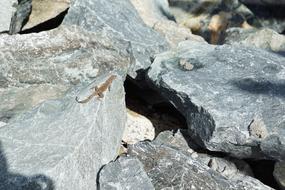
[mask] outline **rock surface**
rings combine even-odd
[[[30,111],[20,115],[8,124],[0,128],[1,149],[2,148],[0,163],[2,172],[0,178],[0,189],[19,190],[25,189],[35,184],[34,178],[40,175],[38,184],[46,188],[40,188],[49,190],[54,188],[63,190],[78,189],[94,189],[96,186],[96,176],[101,166],[116,158],[124,129],[126,120],[126,114],[125,109],[124,92],[122,79],[118,76],[113,82],[111,86],[110,91],[106,91],[103,98],[95,97],[85,104],[80,104],[75,99],[77,95],[80,98],[87,96],[91,93],[90,87],[100,84],[105,81],[108,75],[103,75],[96,79],[96,81],[86,87],[79,87],[69,91],[63,98],[55,100],[46,101]],[[19,177],[20,174],[27,177],[23,178]],[[29,189],[38,189],[36,188],[28,188]]]
[[[68,88],[81,82],[92,81],[98,74],[116,70],[123,78],[126,74],[130,61],[130,57],[127,51],[129,44],[121,40],[111,39],[106,36],[92,32],[87,32],[76,27],[71,27],[63,26],[54,30],[35,34],[15,35],[11,36],[7,35],[0,35],[0,99],[2,103],[0,106],[0,120],[7,121],[16,114],[29,109],[46,99],[50,99],[60,97]]]
[[[145,190],[154,190],[154,188],[151,182],[143,168],[143,166],[138,159],[131,157],[120,157],[114,162],[112,162],[103,167],[99,174],[99,188],[97,189],[120,190],[130,190],[134,189]]]
[[[274,173],[273,174],[281,189],[284,190],[285,188],[285,161],[280,161],[282,162],[277,162],[275,165],[274,169]]]
[[[189,133],[197,143],[211,151],[218,151],[228,153],[235,157],[242,158],[255,158],[260,159],[264,158],[280,160],[285,158],[285,117],[284,113],[285,101],[285,93],[284,89],[285,77],[285,58],[262,50],[239,46],[216,46],[195,42],[183,42],[177,49],[161,54],[157,56],[148,73],[148,79],[153,88],[161,92],[163,96],[167,99],[183,114],[187,121]]]
[[[10,27],[11,21],[12,16],[13,16],[16,11],[16,7],[18,3],[17,0],[1,0],[0,5],[0,16],[1,14],[0,21],[0,33],[3,32],[8,32]]]
[[[239,180],[228,179],[224,177],[204,164],[188,155],[176,149],[178,148],[168,146],[164,144],[153,142],[140,142],[130,147],[129,154],[138,158],[144,166],[144,169],[151,180],[155,189],[225,189],[254,189],[258,190],[267,189],[272,189],[257,180],[248,176],[243,178],[239,178]]]
[[[78,0],[73,2],[63,22],[63,25],[77,25],[86,30],[89,31],[99,32],[112,38],[117,37],[130,42],[132,48],[131,50],[133,54],[134,62],[130,68],[128,73],[131,77],[136,78],[142,70],[148,68],[151,63],[150,58],[154,56],[154,55],[167,49],[168,45],[164,38],[162,37],[155,31],[145,25],[133,6],[128,0],[98,0],[92,1],[82,0]]]
[[[281,53],[285,53],[285,36],[278,33],[270,29],[263,29],[259,30],[253,29],[229,28],[226,32],[225,44],[240,44],[245,46],[249,46],[256,47],[276,52]]]
[[[151,121],[142,115],[139,114],[128,109],[127,110],[127,121],[125,130],[123,136],[123,142],[127,143],[128,144],[134,144],[140,141],[147,140],[153,140],[155,136],[155,129]]]
[[[32,10],[28,20],[26,24],[24,25],[23,30],[29,29],[51,19],[52,19],[59,15],[63,12],[68,9],[70,4],[70,0],[32,0]]]

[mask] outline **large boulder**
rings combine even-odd
[[[62,98],[59,99],[46,101],[33,109],[15,118],[8,124],[0,128],[1,153],[0,162],[0,189],[18,190],[33,189],[43,189],[47,190],[58,189],[64,190],[77,189],[96,189],[96,181],[97,173],[101,167],[117,157],[119,148],[126,121],[125,103],[123,83],[122,78],[117,75],[116,79],[112,81],[108,89],[103,93],[103,97],[94,97],[85,103],[78,103],[83,99],[93,93],[94,86],[100,86],[108,79],[111,74],[107,74],[99,77],[92,83],[88,86],[82,85],[72,89]],[[39,186],[43,188],[35,188]]]
[[[203,43],[194,42],[187,41],[180,44],[177,49],[158,55],[148,72],[147,76],[151,86],[158,91],[182,113],[187,121],[189,133],[197,143],[211,151],[218,151],[228,153],[234,157],[245,158],[255,158],[260,159],[265,158],[279,160],[285,159],[285,120],[284,116],[285,96],[284,86],[285,80],[285,58],[276,54],[259,49],[255,49],[241,46],[216,46]]]
[[[114,38],[110,38],[99,33],[85,31],[75,26],[71,27],[66,26],[62,26],[57,29],[45,32],[30,34],[8,36],[10,35],[0,35],[0,98],[1,102],[0,109],[0,120],[7,121],[15,115],[34,106],[47,99],[53,99],[61,96],[68,88],[81,82],[91,82],[99,74],[115,70],[123,77],[125,77],[130,63],[130,54],[128,53],[129,43],[125,41]]]
[[[16,11],[16,7],[18,3],[17,0],[1,0],[0,5],[0,16],[1,14],[0,21],[0,33],[3,32],[8,32],[10,27],[11,21],[11,19]]]
[[[166,50],[169,46],[165,40],[165,39],[152,29],[146,26],[133,6],[128,0],[96,0],[92,1],[82,0],[76,0],[71,3],[71,6],[63,22],[63,25],[76,25],[88,31],[99,32],[112,38],[117,37],[124,40],[130,41],[131,46],[131,50],[133,54],[133,60],[134,62],[130,68],[128,74],[133,78],[140,78],[140,74],[147,68],[150,66],[152,57],[158,53]]]

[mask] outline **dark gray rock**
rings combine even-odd
[[[68,88],[81,82],[91,82],[97,75],[114,70],[119,73],[122,77],[125,77],[130,63],[130,55],[127,50],[130,47],[128,42],[108,37],[98,33],[85,31],[75,27],[62,26],[54,30],[34,34],[16,35],[11,36],[5,35],[0,35],[0,90],[0,120],[7,121],[19,113],[29,109],[41,102],[47,99],[53,99],[61,96]]]
[[[130,41],[134,58],[134,62],[130,68],[128,74],[134,78],[143,70],[149,67],[151,63],[150,58],[154,55],[167,49],[168,45],[164,38],[163,38],[153,30],[145,25],[132,4],[127,0],[96,0],[92,1],[84,0],[78,0],[72,2],[71,6],[63,22],[64,25],[76,25],[88,31],[99,32],[110,37],[111,38],[118,37],[125,40]]]
[[[12,18],[9,30],[9,34],[14,34],[19,33],[24,25],[27,21],[32,10],[32,0],[18,0],[18,2],[17,9]]]
[[[102,84],[110,74],[106,74],[96,79],[97,80],[86,87],[76,87],[69,91],[63,98],[59,99],[46,101],[30,111],[20,115],[12,120],[10,123],[0,128],[1,153],[0,162],[0,189],[18,190],[35,189],[47,190],[58,189],[64,190],[77,189],[96,189],[96,181],[97,173],[102,166],[107,163],[116,158],[119,148],[126,121],[125,102],[123,84],[122,78],[118,76],[113,82],[102,98],[95,97],[85,104],[80,104],[75,100],[77,96],[80,98],[90,95],[93,86]],[[36,187],[39,185],[43,186],[42,188]]]
[[[11,19],[14,14],[16,11],[16,7],[18,3],[17,0],[1,0],[0,5],[0,16],[1,14],[0,21],[0,33],[3,32],[8,32],[11,23]]]
[[[273,174],[277,182],[282,190],[284,190],[285,188],[285,161],[281,161],[283,162],[277,162],[275,165]]]
[[[184,115],[187,120],[189,132],[196,142],[212,151],[219,151],[231,154],[233,157],[246,158],[253,157],[258,159],[265,158],[280,160],[285,159],[285,119],[284,115],[285,101],[285,58],[262,50],[239,46],[215,46],[202,43],[188,41],[181,43],[179,47],[174,51],[161,54],[157,56],[148,73],[148,80],[154,88],[161,92],[163,96],[167,99]],[[189,64],[193,67],[185,67],[185,64]]]
[[[108,190],[131,190],[135,189],[140,190],[149,190],[154,189],[154,188],[151,182],[143,168],[143,166],[141,162],[137,159],[133,157],[120,157],[115,161],[110,163],[103,167],[103,168],[98,175],[99,175],[99,188],[97,189]]]
[[[224,177],[206,165],[200,162],[172,147],[170,147],[164,144],[160,144],[148,142],[141,142],[130,146],[129,154],[138,158],[144,166],[144,168],[156,189],[203,189],[207,190],[216,189],[237,189],[246,189],[250,190],[254,189],[258,190],[265,189],[272,189],[257,180],[253,178],[247,176],[242,179],[238,180],[234,180],[228,179]]]

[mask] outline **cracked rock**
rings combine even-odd
[[[20,115],[4,126],[0,128],[1,150],[0,165],[1,163],[0,185],[0,189],[18,190],[33,189],[39,189],[31,186],[42,184],[44,190],[60,189],[64,190],[77,189],[92,189],[96,188],[96,179],[97,173],[102,166],[107,163],[116,158],[118,152],[126,121],[125,102],[123,84],[121,77],[117,77],[105,92],[102,98],[95,97],[85,104],[78,103],[75,99],[76,96],[81,96],[90,93],[90,88],[103,83],[109,75],[106,74],[99,77],[92,83],[87,86],[83,85],[73,88],[62,98],[54,100],[49,100],[44,102],[30,111]],[[33,182],[37,184],[30,184]]]
[[[147,75],[149,81],[153,88],[157,90],[183,114],[187,121],[189,133],[195,141],[209,150],[224,152],[239,158],[255,158],[260,159],[265,158],[270,159],[281,160],[285,158],[285,119],[284,115],[285,101],[285,58],[273,53],[268,52],[263,50],[240,46],[216,46],[190,41],[192,42],[182,42],[178,48],[172,51],[166,52],[157,56]],[[188,59],[194,66],[192,70],[188,70],[182,69],[179,65],[179,59]]]

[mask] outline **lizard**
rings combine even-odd
[[[79,102],[78,97],[76,97],[76,101],[79,103],[86,103],[92,99],[93,97],[98,96],[99,98],[103,98],[104,97],[103,92],[105,92],[110,86],[113,81],[116,77],[116,75],[111,75],[103,84],[98,87],[99,86],[96,86],[90,89],[95,89],[94,92],[85,99],[80,101]]]

